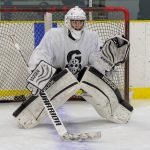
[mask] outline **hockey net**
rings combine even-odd
[[[47,29],[50,28],[63,26],[64,15],[68,10],[68,8],[64,8],[60,9],[56,8],[45,9],[37,8],[32,9],[28,8],[0,8],[0,102],[9,102],[22,101],[26,99],[31,93],[26,89],[26,80],[28,73],[25,63],[21,56],[22,54],[26,62],[28,62],[31,54],[34,49],[39,43]],[[105,7],[103,8],[84,8],[87,14],[87,18],[86,28],[93,30],[97,32],[104,42],[108,38],[120,34],[124,35],[128,40],[129,36],[129,15],[128,11],[124,8],[120,7]],[[116,72],[113,77],[113,81],[118,87],[121,92],[122,96],[127,100],[129,100],[129,60],[127,63],[116,68]],[[73,99],[82,99],[78,94],[75,96],[73,96]],[[18,46],[19,45],[21,53],[16,49],[16,42]]]

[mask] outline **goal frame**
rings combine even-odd
[[[125,34],[125,38],[129,40],[129,23],[130,19],[129,12],[126,8],[122,7],[119,7],[109,6],[107,7],[98,7],[92,8],[94,7],[90,8],[92,7],[83,8],[85,12],[96,12],[100,11],[103,12],[107,11],[110,12],[108,11],[115,12],[122,12],[124,15],[124,20]],[[53,7],[49,8],[40,8],[36,7],[38,8],[24,7],[2,7],[1,9],[0,7],[0,12],[44,12],[42,13],[47,12],[52,13],[57,12],[61,12],[65,13],[70,9],[66,7],[60,8]],[[124,77],[125,75],[124,81],[125,79],[124,83],[125,85],[124,92],[124,96],[125,100],[129,101],[129,55],[125,64],[125,72]]]

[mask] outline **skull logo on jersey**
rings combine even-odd
[[[67,56],[67,60],[68,64],[65,66],[75,75],[79,73],[82,67],[81,66],[81,52],[78,50],[74,50],[70,52],[69,52]]]
[[[79,65],[79,60],[75,58],[73,59],[71,59],[68,64],[68,67],[70,71],[74,74],[76,74],[78,71],[80,64]]]

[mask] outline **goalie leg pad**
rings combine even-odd
[[[64,70],[52,78],[52,82],[50,86],[51,87],[47,89],[47,93],[49,96],[50,100],[51,100],[54,107],[57,108],[58,108],[64,104],[71,96],[75,94],[80,87],[77,80],[73,75],[68,69],[64,69]],[[14,118],[15,116],[21,126],[25,127],[26,128],[31,128],[37,125],[46,117],[47,117],[47,113],[44,107],[42,98],[39,96],[31,96],[28,100],[23,103],[13,114]]]
[[[92,98],[90,98],[86,99],[86,97],[84,97],[87,101],[92,104],[95,109],[100,115],[108,120],[118,123],[127,123],[129,120],[131,116],[131,111],[132,113],[133,107],[129,104],[125,104],[128,103],[123,100],[119,91],[115,84],[95,69],[91,67],[92,68],[88,68],[82,79],[81,84],[82,89],[84,90],[92,96]]]
[[[41,97],[36,96],[35,98],[35,96],[31,96],[29,99],[22,103],[19,107],[13,114],[13,115],[16,119],[18,123],[19,127],[28,128],[32,128],[38,124],[43,120],[46,118],[47,114],[47,113],[44,108],[43,105],[43,101],[42,103]]]

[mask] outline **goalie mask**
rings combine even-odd
[[[80,39],[83,32],[84,27],[85,25],[86,15],[84,11],[80,8],[78,6],[74,6],[76,7],[70,9],[65,16],[65,25],[69,30],[72,36],[75,40],[79,40]],[[76,23],[76,25],[75,25],[75,21]],[[76,26],[77,26],[78,27],[74,27]]]

